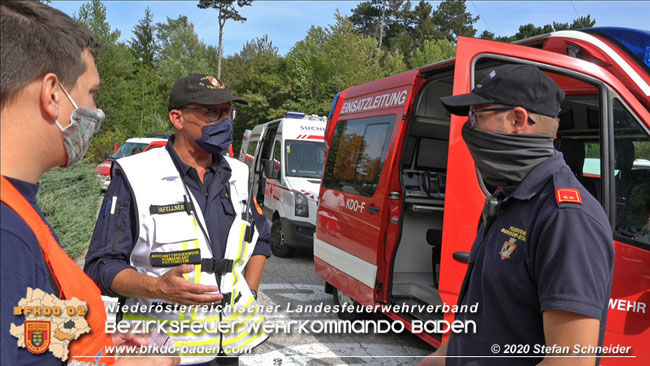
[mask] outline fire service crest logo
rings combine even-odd
[[[24,321],[25,347],[32,353],[39,354],[45,352],[49,348],[50,344],[51,325],[50,321]]]
[[[510,238],[510,240],[504,243],[500,251],[500,255],[502,260],[509,259],[514,251],[517,247],[515,238]]]

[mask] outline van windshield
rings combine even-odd
[[[143,151],[148,145],[147,143],[139,143],[127,142],[121,146],[112,156],[112,158],[117,159],[130,156],[138,153]]]
[[[326,148],[323,142],[287,140],[285,144],[286,175],[289,176],[311,178],[321,178],[324,165]]]

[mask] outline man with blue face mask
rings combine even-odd
[[[248,104],[234,95],[219,81],[210,75],[192,74],[179,80],[170,93],[169,118],[176,131],[165,147],[117,160],[113,168],[113,178],[105,196],[86,259],[85,270],[97,283],[104,294],[121,298],[124,305],[144,305],[145,310],[120,314],[126,320],[174,321],[180,319],[196,320],[207,329],[215,329],[214,324],[223,320],[244,325],[218,332],[167,332],[176,348],[190,347],[189,352],[181,353],[183,365],[210,365],[237,364],[236,354],[261,344],[268,336],[261,330],[257,332],[247,329],[250,324],[261,324],[263,318],[255,308],[258,288],[266,259],[270,254],[270,229],[253,198],[249,199],[248,169],[245,164],[222,155],[232,143],[233,135],[234,103]],[[178,304],[206,307],[179,309]]]
[[[599,354],[594,350],[603,343],[612,279],[614,253],[612,232],[608,219],[600,203],[582,186],[553,145],[559,122],[558,116],[565,94],[548,75],[532,65],[504,65],[490,71],[469,94],[441,98],[442,105],[452,114],[470,117],[462,130],[462,136],[473,159],[480,177],[492,194],[487,197],[458,301],[462,305],[479,304],[476,313],[458,313],[455,320],[475,322],[477,332],[452,334],[431,357],[424,360],[420,365],[596,365]],[[509,355],[504,354],[509,346],[516,347]]]
[[[49,366],[67,364],[73,366],[107,364],[120,366],[133,365],[170,365],[179,363],[179,358],[115,358],[108,347],[125,344],[136,347],[147,343],[147,338],[105,333],[106,314],[99,289],[62,249],[58,239],[45,219],[36,201],[39,180],[46,171],[55,167],[69,168],[83,158],[104,117],[104,113],[95,106],[94,97],[100,86],[100,78],[93,58],[100,46],[88,31],[62,12],[39,2],[0,2],[1,45],[1,128],[0,135],[1,201],[0,241],[1,251],[1,341],[0,364]],[[42,305],[77,298],[85,303],[87,311],[85,317],[89,330],[69,343],[57,341],[69,335],[68,320],[62,328],[41,309],[61,308],[57,306],[46,306],[30,314],[15,311],[21,301],[35,301],[41,295]],[[42,329],[30,333],[26,328],[36,323],[49,324],[50,334]],[[82,330],[84,326],[71,318],[72,325]]]

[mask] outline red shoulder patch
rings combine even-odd
[[[567,202],[583,204],[579,190],[575,189],[567,188],[559,188],[555,190],[557,204]]]
[[[254,197],[254,202],[256,210],[259,215],[263,216],[264,214],[258,203],[256,199],[256,197]]]

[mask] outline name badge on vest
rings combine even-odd
[[[201,264],[201,258],[200,249],[192,249],[188,250],[167,252],[158,252],[150,253],[150,265],[153,267],[175,267],[184,264]]]
[[[185,212],[187,211],[185,203],[175,203],[177,204],[161,205],[150,205],[150,213],[151,215],[158,214],[166,214],[180,212]]]

